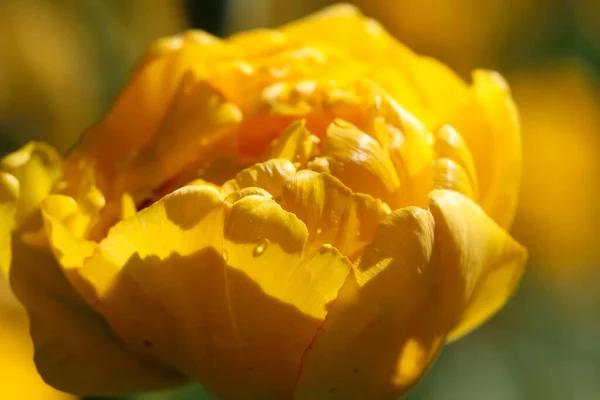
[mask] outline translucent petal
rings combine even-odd
[[[307,247],[310,251],[326,244],[332,245],[345,255],[353,259],[361,252],[365,245],[371,242],[378,224],[390,211],[388,206],[368,195],[353,192],[333,176],[327,174],[304,170],[287,180],[281,194],[281,204],[288,211],[292,212],[306,224],[309,232]]]
[[[301,357],[327,313],[327,306],[336,296],[350,269],[349,263],[333,248],[325,248],[305,258],[303,253],[307,235],[305,224],[264,196],[249,195],[230,205],[221,199],[218,192],[206,186],[188,186],[165,197],[130,219],[117,224],[80,271],[81,283],[76,287],[92,305],[104,315],[117,336],[131,348],[177,368],[222,398],[289,398],[294,388]]]
[[[180,84],[182,78],[192,65],[197,68],[204,68],[211,61],[224,58],[230,58],[236,55],[236,51],[225,43],[205,32],[199,31],[188,31],[183,34],[160,39],[151,45],[136,67],[111,108],[102,121],[85,133],[66,159],[68,178],[68,182],[77,182],[80,172],[92,166],[98,169],[98,184],[103,193],[110,186],[120,164],[138,150],[152,141]]]
[[[391,213],[380,224],[372,244],[367,247],[363,256],[344,284],[324,323],[304,358],[295,399],[396,398],[405,393],[417,382],[440,350],[443,345],[447,329],[440,317],[440,306],[443,299],[437,295],[443,283],[439,279],[439,265],[429,263],[433,247],[434,223],[428,211],[416,208],[405,208]]]
[[[169,180],[174,178],[183,170],[200,161],[206,162],[223,154],[231,154],[235,152],[234,130],[242,118],[241,111],[193,71],[189,71],[183,77],[175,97],[167,111],[153,141],[143,148],[119,173],[115,191],[119,195],[124,191],[132,191],[157,188]]]
[[[295,174],[296,169],[292,162],[284,159],[273,159],[262,163],[257,163],[250,167],[245,169],[238,173],[234,179],[229,181],[224,184],[221,190],[222,195],[226,196],[235,191],[249,187],[256,187],[264,189],[274,197],[279,196],[282,188],[286,180]]]
[[[460,166],[470,181],[473,189],[473,193],[475,197],[469,196],[477,200],[477,179],[475,165],[470,151],[466,143],[460,134],[455,129],[446,124],[435,133],[435,156],[437,159],[446,158],[451,160]]]
[[[516,210],[518,193],[521,179],[521,150],[520,127],[516,108],[507,84],[499,74],[489,71],[476,71],[473,76],[474,82],[470,92],[470,97],[459,107],[452,114],[446,121],[460,133],[468,146],[473,157],[478,180],[480,204],[487,214],[502,227],[506,228],[510,227]]]
[[[448,340],[453,340],[467,333],[485,321],[504,305],[514,291],[523,272],[527,256],[526,250],[513,239],[476,204],[456,191],[432,191],[430,208],[435,220],[435,252],[439,261],[443,266],[446,296],[454,301],[445,302],[448,316],[457,318]]]
[[[297,163],[301,166],[305,166],[308,161],[316,151],[315,147],[318,139],[307,129],[305,118],[289,125],[279,138],[274,140],[269,147],[265,157],[267,159],[276,159],[274,158],[285,159]]]
[[[351,124],[340,120],[336,120],[328,128],[327,138],[324,143],[322,153],[327,160],[329,171],[353,191],[368,194],[383,201],[393,208],[397,206],[399,199],[400,182],[395,168],[388,154],[377,141]]]
[[[433,161],[433,183],[432,188],[454,190],[462,194],[471,199],[476,199],[474,190],[470,178],[461,165],[450,159],[446,158],[441,158]]]
[[[17,204],[16,217],[16,224],[20,225],[26,222],[28,218],[32,217],[38,209],[41,202],[50,192],[60,177],[62,172],[61,167],[61,160],[55,149],[45,143],[35,142],[31,142],[18,150],[5,156],[0,162],[0,171],[7,172],[16,178],[19,183],[20,193]]]

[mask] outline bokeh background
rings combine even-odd
[[[531,251],[528,269],[520,289],[509,304],[485,326],[469,336],[447,347],[434,367],[409,398],[440,400],[600,399],[600,242],[597,237],[600,225],[600,41],[600,0],[357,0],[351,2],[362,8],[364,13],[380,20],[391,32],[417,52],[439,58],[469,80],[471,70],[480,67],[500,70],[508,79],[521,114],[523,129],[524,172],[519,211],[512,234]],[[48,141],[62,151],[67,150],[82,132],[105,112],[143,48],[153,39],[194,26],[221,36],[255,27],[278,25],[329,5],[329,0],[0,0],[0,154],[4,154],[35,138]],[[0,280],[0,399],[72,399],[45,386],[34,370],[25,314]],[[148,400],[205,398],[200,388],[193,386],[174,392],[139,395],[138,399]]]

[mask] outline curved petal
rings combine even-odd
[[[11,237],[16,225],[16,217],[17,203],[19,195],[19,181],[11,174],[4,172],[0,172],[0,270],[7,279],[12,257],[11,244]]]
[[[386,90],[397,95],[397,100],[408,106],[414,104],[411,100],[417,96],[420,104],[413,106],[408,110],[416,114],[428,124],[433,124],[463,101],[467,94],[466,84],[448,67],[430,58],[417,55],[394,39],[378,22],[364,17],[356,7],[345,4],[341,4],[328,7],[318,13],[283,26],[281,30],[292,39],[308,42],[324,43],[348,53],[352,58],[374,66],[382,64],[388,65],[403,76],[399,79],[378,79],[378,74],[374,75],[375,80]],[[407,83],[412,92],[407,97],[396,86],[398,82]],[[352,40],[348,40],[348,32],[352,32]]]
[[[476,199],[473,187],[468,175],[463,168],[463,167],[452,160],[447,158],[442,158],[434,161],[433,164],[433,189],[447,189],[456,191],[471,199]]]
[[[37,214],[41,202],[52,190],[61,175],[60,158],[54,148],[43,143],[31,142],[18,150],[5,156],[0,161],[0,270],[8,278],[11,262],[11,238],[14,231],[24,227],[34,231],[39,228]]]
[[[139,358],[123,348],[119,342],[115,340],[103,319],[86,306],[64,277],[59,266],[49,252],[33,248],[23,243],[17,233],[13,238],[13,259],[10,278],[12,288],[19,300],[28,311],[31,323],[30,333],[34,343],[36,367],[46,382],[58,389],[80,395],[115,396],[135,393],[140,391],[165,388],[183,383],[185,379],[179,374],[171,370]]]
[[[265,159],[285,159],[298,164],[304,167],[308,161],[316,151],[315,147],[319,139],[312,135],[306,125],[306,120],[302,119],[289,125],[279,138],[275,139],[268,148]]]
[[[471,183],[475,197],[477,197],[477,178],[475,166],[471,153],[466,143],[460,134],[455,129],[448,125],[443,125],[435,134],[435,158],[439,159],[444,158],[450,159],[461,167],[466,174]]]
[[[174,98],[159,127],[152,142],[140,150],[132,160],[120,170],[114,195],[119,195],[124,191],[152,190],[157,188],[174,178],[183,170],[201,162],[206,163],[220,155],[235,153],[235,129],[242,119],[241,111],[208,83],[196,71],[190,70],[182,78]]]
[[[327,137],[324,143],[322,154],[327,159],[329,172],[340,180],[353,191],[368,194],[383,201],[393,208],[398,206],[400,182],[396,171],[389,155],[377,141],[351,124],[341,120],[335,120],[328,128]]]
[[[181,79],[193,64],[197,68],[203,68],[213,60],[233,57],[237,53],[225,43],[205,32],[199,31],[189,31],[179,35],[160,39],[152,44],[133,71],[127,82],[103,120],[85,133],[66,159],[68,181],[72,184],[77,184],[81,171],[92,166],[98,169],[97,182],[104,193],[116,174],[118,165],[152,140],[180,84]]]
[[[335,297],[351,266],[336,250],[326,248],[305,259],[303,254],[307,233],[304,224],[273,201],[261,196],[249,195],[231,205],[223,201],[218,192],[207,186],[188,186],[168,195],[130,219],[117,224],[80,271],[80,282],[77,287],[87,300],[105,316],[118,337],[130,347],[175,367],[223,398],[289,398],[294,384],[301,357],[327,312],[327,306]]]
[[[503,228],[508,228],[512,223],[516,209],[521,178],[521,141],[518,114],[507,84],[499,74],[489,71],[476,71],[473,76],[474,81],[470,93],[470,97],[445,120],[461,134],[469,148],[473,157],[478,180],[480,203],[487,214]]]
[[[430,262],[434,241],[434,224],[431,215],[425,210],[411,207],[395,211],[382,221],[373,240],[344,284],[324,323],[304,358],[295,399],[346,399],[395,398],[407,392],[420,378],[442,347],[447,331],[442,319],[440,310],[443,299],[438,294],[443,284],[439,277],[439,265]]]
[[[325,244],[332,245],[353,260],[361,252],[365,245],[371,242],[378,223],[390,212],[389,207],[380,201],[361,193],[354,193],[336,178],[327,174],[304,170],[286,180],[281,195],[281,205],[288,211],[293,213],[305,223],[309,231],[307,249],[315,249]]]
[[[272,197],[278,197],[286,180],[296,172],[296,167],[289,161],[285,159],[274,159],[261,163],[257,163],[250,167],[243,170],[237,174],[235,178],[225,183],[221,190],[222,195],[226,196],[240,189],[251,187],[257,187],[265,190],[270,193]]]
[[[513,239],[476,204],[457,192],[442,190],[437,190],[431,193],[430,208],[435,220],[435,251],[444,271],[446,296],[454,301],[446,302],[448,315],[455,320],[454,327],[449,336],[449,340],[454,340],[464,335],[485,321],[506,303],[514,291],[524,270],[527,255],[527,251]]]
[[[6,172],[12,175],[18,180],[20,189],[16,213],[16,223],[20,226],[36,213],[42,200],[49,194],[60,177],[62,172],[61,167],[61,161],[59,156],[55,149],[45,143],[35,142],[30,142],[18,150],[5,156],[0,162],[0,171]]]

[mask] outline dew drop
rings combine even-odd
[[[223,250],[222,255],[223,260],[226,262],[228,261],[228,254],[227,250]]]
[[[316,234],[319,235],[322,233],[322,228],[319,228],[316,230]]]
[[[323,244],[319,249],[320,254],[325,254],[329,252],[333,252],[334,250],[333,246],[330,244]]]
[[[262,239],[259,244],[257,244],[255,248],[253,250],[253,255],[254,257],[258,257],[262,255],[266,250],[268,246],[269,242],[268,239]]]

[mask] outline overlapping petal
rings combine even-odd
[[[392,398],[405,394],[422,377],[445,343],[462,336],[489,318],[508,300],[522,274],[527,252],[506,233],[514,212],[520,173],[519,125],[509,91],[499,75],[478,71],[471,89],[444,65],[410,51],[351,6],[339,5],[276,30],[255,30],[221,40],[197,31],[157,41],[146,54],[106,117],[89,131],[63,162],[44,144],[31,144],[2,160],[0,174],[0,267],[8,270],[14,291],[30,313],[38,369],[53,386],[78,394],[115,395],[172,386],[189,379],[198,381],[219,398],[279,399]]]

